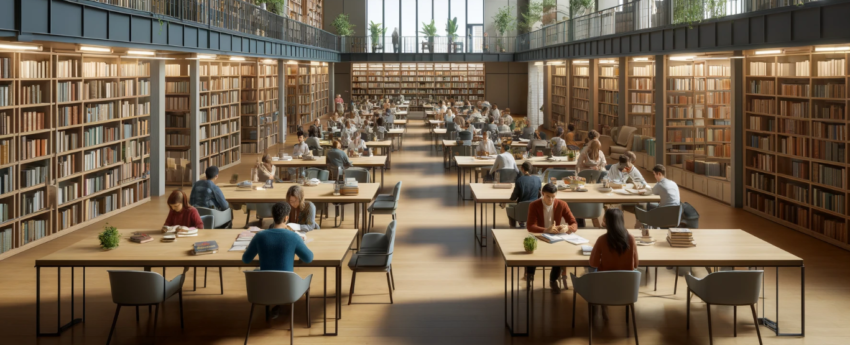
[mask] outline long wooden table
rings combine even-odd
[[[380,169],[381,173],[381,182],[380,186],[383,187],[384,177],[384,170],[387,164],[388,158],[387,156],[376,156],[364,157],[349,157],[349,159],[355,167],[371,169],[372,180],[373,184],[376,180],[376,169]],[[283,161],[281,160],[272,162],[273,165],[279,167],[282,173],[282,168],[294,168],[298,169],[303,168],[325,168],[327,165],[325,156],[316,156],[314,160],[307,160],[295,158],[289,161]]]
[[[494,188],[494,184],[470,183],[474,207],[474,236],[481,247],[486,247],[488,240],[488,228],[486,210],[487,204],[492,204],[493,216],[492,228],[496,227],[496,205],[502,203],[509,203],[513,202],[510,198],[515,184],[510,184],[512,188],[506,189]],[[572,203],[588,203],[621,204],[639,203],[660,202],[660,195],[637,195],[633,194],[625,195],[609,192],[605,193],[598,191],[602,184],[586,184],[587,192],[575,192],[567,190],[559,191],[556,195],[557,199]]]
[[[380,141],[366,141],[366,145],[368,148],[381,149],[380,153],[376,152],[372,154],[380,155],[384,155],[388,157],[387,162],[386,169],[390,170],[391,166],[391,149],[393,146],[393,141],[388,139]],[[321,140],[319,144],[323,147],[332,147],[332,142],[328,140]]]
[[[173,243],[160,242],[162,234],[159,229],[121,230],[122,239],[118,248],[108,251],[102,250],[96,237],[85,239],[37,260],[35,264],[37,277],[36,328],[38,336],[55,336],[77,324],[85,321],[86,296],[85,291],[86,268],[96,267],[143,268],[148,271],[153,267],[176,267],[258,267],[260,261],[256,259],[246,265],[241,259],[244,252],[228,252],[237,237],[243,230],[200,230],[197,237],[179,238]],[[345,229],[311,231],[307,236],[314,240],[307,244],[313,253],[313,261],[307,264],[296,259],[294,267],[310,267],[323,268],[325,281],[322,299],[324,303],[324,335],[338,335],[338,321],[341,316],[341,273],[345,258],[357,235],[357,230]],[[41,328],[41,268],[57,268],[58,275],[57,288],[59,292],[57,299],[57,331],[52,333],[42,333]],[[71,321],[61,326],[61,268],[71,268]],[[329,298],[334,298],[334,332],[328,332],[327,325],[327,272],[328,268],[335,268],[335,294]],[[194,242],[215,240],[220,248],[217,254],[195,256],[189,254]],[[75,268],[82,268],[82,318],[76,318],[75,309]],[[138,231],[150,234],[155,240],[142,245],[128,241],[131,234]]]
[[[450,160],[452,148],[459,146],[457,140],[448,140],[444,139],[442,142],[444,165],[448,170],[451,160]],[[515,141],[511,143],[511,148],[523,148],[527,147],[527,144],[522,143]],[[477,147],[480,141],[474,141],[471,143],[473,147]]]
[[[651,246],[638,246],[639,266],[644,267],[772,267],[776,269],[777,277],[776,294],[776,321],[766,318],[763,307],[760,323],[774,331],[779,336],[805,336],[805,269],[803,259],[758,238],[742,230],[726,229],[714,230],[700,229],[692,231],[697,246],[689,248],[673,248],[665,241],[667,230],[650,230],[650,234],[657,241]],[[540,241],[536,250],[531,254],[526,253],[523,246],[523,239],[529,234],[525,231],[512,229],[513,230],[493,230],[494,239],[505,263],[505,306],[506,326],[514,336],[522,335],[527,336],[530,328],[531,280],[526,280],[525,332],[516,332],[516,320],[522,319],[522,315],[514,315],[514,304],[519,301],[520,285],[518,280],[514,291],[514,280],[521,276],[519,271],[531,266],[556,267],[585,267],[589,265],[589,257],[581,254],[580,246],[562,242],[551,244]],[[799,268],[801,277],[801,334],[788,334],[780,333],[778,316],[779,304],[778,278],[779,268]],[[577,233],[591,242],[586,245],[594,245],[598,237],[605,233],[605,230],[595,230],[579,229]],[[510,268],[510,308],[508,304],[508,272]],[[637,238],[641,237],[640,230],[630,230],[631,234]],[[517,305],[517,314],[521,311]],[[515,291],[517,296],[515,302],[514,295]]]
[[[456,163],[457,167],[457,171],[458,193],[463,200],[469,200],[465,198],[466,173],[476,168],[491,168],[494,164],[496,159],[480,159],[470,156],[454,156],[453,159]],[[550,168],[559,169],[575,169],[577,161],[570,161],[563,157],[557,160],[550,161],[545,157],[531,157],[524,160],[517,160],[516,163],[518,167],[526,161],[530,161],[535,169],[541,169]],[[474,179],[476,184],[478,181],[478,176],[475,174]],[[472,183],[473,176],[470,177],[470,183]]]

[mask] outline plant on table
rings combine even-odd
[[[536,250],[538,242],[538,239],[533,235],[530,234],[524,238],[523,242],[524,248],[527,253],[532,253]]]
[[[369,27],[371,39],[372,47],[372,52],[375,52],[376,48],[379,46],[379,42],[380,38],[384,36],[388,28],[382,27],[382,23],[375,23],[370,21],[370,27]]]
[[[429,52],[433,53],[434,42],[434,38],[437,33],[437,29],[433,18],[429,25],[424,22],[422,24],[421,34],[428,38],[428,42]]]
[[[120,239],[120,234],[117,228],[108,224],[104,227],[104,231],[99,234],[98,237],[102,249],[106,250],[116,249],[119,245]]]

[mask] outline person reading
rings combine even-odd
[[[525,228],[532,233],[565,233],[569,234],[577,232],[577,222],[565,201],[556,199],[557,192],[557,188],[553,183],[548,183],[542,187],[542,197],[529,205],[528,216],[528,221]],[[554,293],[560,293],[560,287],[558,286],[557,281],[561,274],[561,267],[553,267],[550,276],[550,287]],[[533,280],[536,267],[527,267],[527,279]]]
[[[299,231],[307,232],[321,228],[315,221],[316,215],[316,207],[314,203],[305,200],[304,192],[301,186],[295,185],[288,188],[285,198],[292,210],[288,214],[290,223],[299,224]]]
[[[606,160],[605,155],[601,148],[601,143],[597,140],[591,140],[586,147],[587,149],[582,151],[577,159],[576,170],[577,173],[583,170],[605,170]]]
[[[607,232],[598,238],[592,250],[589,262],[589,265],[599,271],[622,270],[633,270],[637,268],[639,263],[638,254],[635,238],[627,232],[624,226],[624,221],[623,212],[619,209],[612,208],[607,210],[604,216],[606,225]]]
[[[646,182],[638,168],[633,165],[629,158],[629,156],[624,154],[619,157],[618,164],[611,165],[608,171],[608,177],[610,181],[619,184],[625,184],[630,181],[636,184],[645,185]]]
[[[264,154],[260,162],[258,162],[256,168],[256,177],[257,182],[261,182],[265,183],[266,181],[270,180],[274,181],[276,174],[276,167],[272,164],[272,160],[270,154]]]
[[[540,188],[541,182],[539,177],[531,174],[533,169],[531,161],[524,161],[521,166],[521,176],[518,177],[511,195],[510,200],[516,202],[516,203],[537,200],[540,196]],[[515,220],[516,204],[507,205],[506,211],[511,228],[515,228],[517,221]],[[521,222],[519,227],[525,227],[525,223]]]
[[[203,229],[204,225],[197,209],[189,205],[187,196],[181,190],[174,190],[169,196],[167,200],[170,209],[164,224],[166,226],[178,226],[193,227],[199,229]]]
[[[490,132],[486,131],[482,131],[483,136],[476,150],[476,155],[495,155],[499,153],[494,144],[489,138]]]
[[[205,171],[205,175],[206,179],[197,181],[193,185],[190,195],[190,206],[210,208],[221,210],[225,210],[229,209],[229,205],[220,189],[215,183],[219,175],[219,169],[215,166],[210,166]]]

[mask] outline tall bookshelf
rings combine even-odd
[[[198,149],[199,167],[195,172],[200,175],[208,166],[217,166],[221,169],[229,168],[240,161],[241,149],[241,121],[240,110],[241,70],[239,62],[212,60],[201,60],[200,64],[199,83],[199,110],[197,119],[199,144]]]
[[[571,65],[570,91],[569,89],[570,98],[569,102],[570,106],[569,123],[574,125],[578,134],[576,140],[581,140],[584,136],[583,134],[590,130],[591,98],[591,74],[592,68],[589,60],[572,60]]]
[[[612,129],[619,126],[619,96],[620,94],[619,81],[620,68],[617,59],[597,59],[597,79],[595,88],[597,99],[596,115],[594,125],[601,134],[606,135],[610,135]]]
[[[555,63],[550,62],[550,85],[551,91],[550,102],[550,122],[555,128],[560,127],[566,129],[568,121],[567,108],[568,80],[567,67],[562,60]]]
[[[329,80],[327,63],[312,62],[310,70],[313,76],[311,79],[311,86],[313,94],[312,114],[312,118],[320,118],[329,113]]]
[[[705,56],[673,56],[667,58],[665,69],[665,165],[670,168],[669,177],[681,186],[730,204],[732,195],[731,190],[732,124],[733,120],[731,66],[729,57]]]
[[[0,153],[0,259],[45,241],[60,236],[149,200],[149,148],[150,90],[149,65],[146,61],[109,55],[86,55],[72,52],[28,52],[0,51]]]
[[[190,123],[190,64],[190,60],[177,60],[166,62],[165,109],[165,135],[166,157],[174,160],[177,165],[186,166],[191,159],[190,152],[191,148]],[[187,169],[166,169],[166,185],[176,185],[193,181],[190,174],[192,166]]]
[[[276,143],[280,134],[278,128],[279,114],[277,61],[272,60],[242,62],[240,74],[242,82],[241,97],[241,125],[242,129],[241,136],[242,153],[262,153]]]
[[[297,115],[300,120],[301,125],[307,124],[314,120],[313,114],[314,92],[314,86],[313,77],[311,73],[312,65],[308,62],[300,62],[297,66],[296,83],[297,111]]]
[[[307,0],[289,0],[287,1],[289,13],[289,18],[299,22],[303,22],[303,13],[302,2]]]
[[[816,51],[814,47],[799,47],[790,49],[745,52],[745,166],[744,171],[745,209],[783,225],[849,250],[847,227],[848,213],[846,202],[848,190],[847,124],[848,80],[847,65],[848,51]]]
[[[303,19],[305,24],[321,29],[323,28],[323,0],[295,0],[304,3],[303,14],[302,20]]]
[[[285,100],[286,112],[288,120],[288,129],[290,133],[294,133],[305,124],[302,121],[301,117],[296,114],[298,106],[297,99],[298,64],[294,61],[289,61],[284,65],[285,71]]]
[[[429,98],[440,99],[452,97],[459,101],[467,100],[474,102],[484,99],[485,83],[485,73],[484,64],[477,63],[354,63],[352,69],[352,75],[351,94],[358,97],[365,95],[371,98],[379,98],[385,96],[395,97],[402,95],[411,101],[410,107],[422,106]]]
[[[650,170],[655,164],[655,116],[656,110],[655,103],[655,64],[654,57],[634,57],[626,59],[626,125],[637,128],[632,148],[638,158],[636,165]]]

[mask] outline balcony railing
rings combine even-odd
[[[94,2],[151,13],[157,16],[196,23],[229,30],[310,46],[333,50],[337,50],[338,40],[337,36],[328,32],[267,11],[260,7],[240,0],[67,0],[81,3]]]
[[[520,52],[587,39],[667,26],[673,24],[685,24],[745,13],[791,6],[798,6],[818,0],[636,0],[631,2],[550,25],[529,33],[517,36],[516,52]]]
[[[398,42],[394,45],[391,37],[381,38],[374,42],[370,36],[339,37],[341,53],[514,53],[516,45],[514,37],[497,37],[479,36],[459,37],[451,38],[443,36],[430,38],[426,37],[406,36],[398,38]]]

